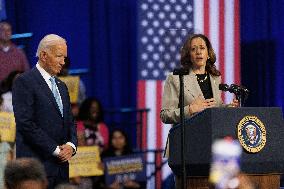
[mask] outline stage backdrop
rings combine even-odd
[[[68,42],[68,53],[71,59],[71,68],[85,68],[90,71],[82,76],[87,86],[87,94],[96,96],[100,99],[105,107],[132,107],[151,108],[151,112],[148,118],[148,128],[144,128],[144,148],[163,148],[167,131],[171,127],[162,125],[159,116],[164,79],[166,74],[179,64],[177,53],[186,34],[193,32],[204,33],[209,36],[217,55],[217,64],[223,75],[223,82],[229,84],[239,82],[249,88],[251,92],[247,102],[248,106],[284,106],[284,66],[283,62],[284,56],[283,19],[284,4],[282,0],[249,0],[183,0],[143,0],[139,1],[129,0],[87,0],[83,1],[65,0],[36,1],[32,0],[6,0],[6,13],[8,21],[12,22],[14,33],[33,32],[33,37],[25,41],[27,54],[31,65],[36,64],[35,53],[39,41],[45,34],[56,33],[65,37]],[[240,79],[239,27],[241,31],[241,68],[242,79]],[[238,9],[240,3],[241,21],[239,24]],[[164,171],[159,178],[167,176],[168,172]],[[226,102],[232,97],[225,97]]]

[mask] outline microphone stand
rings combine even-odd
[[[234,93],[236,97],[239,102],[239,107],[243,107],[244,106],[244,102],[248,95],[248,91],[244,91],[246,90],[242,88],[238,88]]]
[[[173,75],[179,75],[180,87],[179,103],[180,109],[180,123],[182,131],[181,132],[181,153],[182,171],[182,179],[181,186],[182,189],[186,189],[186,175],[185,156],[185,128],[184,109],[184,80],[183,76],[189,74],[189,70],[184,68],[179,68],[181,69],[176,69],[173,71]]]
[[[239,107],[242,107],[243,105],[243,99],[241,94],[235,94],[237,99],[239,102]]]
[[[249,91],[249,90],[242,86],[236,85],[237,84],[232,84],[229,86],[226,84],[219,84],[219,90],[225,91],[229,91],[231,93],[235,94],[236,97],[239,102],[239,106],[242,107],[244,106],[244,103],[247,97],[248,97]]]

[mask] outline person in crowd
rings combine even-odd
[[[7,22],[3,21],[1,22],[0,23],[0,82],[4,79],[13,71],[21,71],[23,72],[29,70],[29,64],[25,54],[22,50],[16,47],[16,45],[11,42],[12,29],[10,24]]]
[[[124,131],[120,129],[115,129],[111,132],[109,140],[109,146],[102,154],[102,158],[110,157],[114,157],[119,156],[128,155],[133,153],[131,146],[129,142],[128,137]]]
[[[109,132],[107,125],[104,122],[104,115],[102,106],[99,100],[93,97],[89,97],[83,101],[79,109],[79,112],[77,120],[77,127],[78,145],[81,146],[95,146],[93,145],[99,146],[101,152],[108,146]],[[78,177],[71,178],[72,183],[74,183],[80,188],[86,188],[86,186],[93,188],[97,188],[97,185],[100,181],[100,177],[95,176],[93,177]]]
[[[7,189],[46,189],[47,187],[47,183],[48,183],[45,171],[43,165],[38,160],[31,158],[18,158],[20,159],[13,160],[7,163],[6,167],[5,168],[4,179],[5,185]]]
[[[7,141],[2,141],[2,138],[0,134],[0,188],[4,188],[4,170],[6,166],[7,162],[13,159],[13,151],[10,145]]]
[[[81,105],[79,111],[77,126],[78,134],[78,141],[79,145],[86,146],[97,145],[101,147],[101,151],[107,147],[108,146],[109,132],[107,125],[104,122],[104,114],[102,106],[99,100],[93,97],[88,97]]]
[[[18,76],[14,83],[12,92],[13,106],[17,130],[16,131],[16,144],[17,148],[16,153],[16,158],[27,157],[33,157],[39,159],[45,167],[49,183],[48,188],[53,188],[57,185],[69,181],[69,166],[68,161],[76,153],[77,139],[76,125],[75,125],[71,111],[70,101],[67,86],[60,80],[56,76],[61,70],[64,64],[64,59],[67,55],[67,45],[65,39],[55,34],[48,34],[39,43],[36,55],[38,57],[38,61],[36,65],[33,69]]]
[[[60,184],[55,187],[55,189],[81,189],[76,186],[68,183],[67,183],[63,184]],[[89,187],[88,189],[90,189]]]
[[[13,112],[12,99],[12,86],[15,79],[18,76],[23,72],[19,71],[12,71],[8,76],[8,77],[3,80],[0,84],[0,92],[2,100],[2,103],[0,103],[0,111],[9,112]]]
[[[129,142],[128,138],[126,134],[123,130],[119,129],[114,129],[110,135],[109,148],[103,152],[101,156],[102,158],[103,159],[109,157],[117,157],[125,155],[129,155],[133,153],[132,149]],[[145,188],[145,185],[147,185],[143,182],[139,183],[132,180],[128,180],[123,183],[120,183],[116,181],[109,186],[105,186],[105,188],[110,189],[135,189],[140,189]]]
[[[71,104],[72,110],[73,115],[76,120],[77,120],[79,112],[79,108],[81,104],[86,98],[86,88],[84,83],[80,78],[79,82],[79,86],[78,97],[77,102]],[[66,57],[65,59],[65,63],[59,75],[61,77],[65,77],[70,75],[69,72],[69,70],[71,62],[69,57]]]
[[[78,102],[77,102],[79,106],[86,98],[86,88],[84,83],[80,78],[79,85]],[[65,63],[59,75],[60,76],[68,76],[70,75],[69,72],[70,67],[71,63],[70,58],[68,57],[65,58]]]
[[[182,67],[189,70],[189,75],[184,75],[184,112],[186,119],[196,113],[208,108],[222,106],[223,104],[221,97],[221,92],[219,89],[219,85],[221,82],[221,74],[214,64],[216,61],[216,56],[209,40],[204,34],[194,34],[186,40],[181,50],[181,63]],[[161,121],[168,124],[179,123],[180,119],[179,100],[179,76],[170,73],[167,77],[164,88],[164,91],[162,99],[162,108],[160,114]],[[239,106],[238,102],[235,98],[230,105],[233,106]]]
[[[71,178],[70,177],[70,182],[74,187],[75,185],[76,189],[91,189],[95,188],[96,189],[101,189],[98,186],[93,184],[93,179],[91,179],[95,177],[86,177],[76,176]],[[97,178],[96,176],[95,178]],[[96,182],[96,179],[95,180]]]

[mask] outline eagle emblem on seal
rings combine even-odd
[[[237,127],[237,133],[239,141],[242,146],[247,152],[252,153],[256,153],[262,150],[264,147],[266,143],[266,130],[264,125],[261,121],[260,119],[255,116],[245,116],[239,123]]]

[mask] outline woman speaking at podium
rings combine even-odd
[[[181,50],[181,64],[184,68],[189,69],[189,75],[184,75],[184,111],[185,119],[196,113],[208,108],[222,106],[223,104],[221,97],[221,92],[219,89],[219,85],[221,82],[221,74],[214,64],[216,61],[216,56],[209,40],[204,34],[194,34],[186,40]],[[179,76],[172,73],[170,73],[167,77],[164,88],[164,91],[162,99],[162,108],[160,114],[162,122],[169,124],[180,123],[179,95],[180,89],[179,80]],[[238,101],[234,99],[230,106],[238,106]]]

